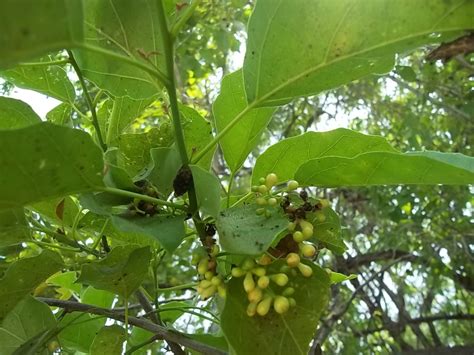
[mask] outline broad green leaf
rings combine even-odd
[[[446,40],[455,36],[465,29],[472,28],[472,15],[474,11],[473,1],[457,0],[450,1],[433,0],[428,3],[423,1],[401,0],[396,1],[388,0],[371,1],[361,0],[323,0],[313,1],[297,0],[289,1],[259,0],[256,5],[248,26],[248,36],[247,47],[243,70],[248,102],[270,106],[285,104],[297,97],[312,95],[341,85],[370,74],[390,71],[393,66],[395,53],[403,53],[425,44]],[[440,36],[432,36],[433,32]]]
[[[190,168],[192,172],[193,180],[199,209],[204,215],[208,215],[217,218],[220,208],[220,194],[221,190],[220,183],[217,177],[211,173],[203,169],[196,165],[191,165]]]
[[[257,144],[263,131],[267,126],[271,119],[274,109],[272,108],[259,108],[249,110],[230,131],[227,135],[223,136],[219,143],[222,149],[223,154],[229,168],[233,172],[237,171],[241,166],[251,151]],[[220,94],[216,99],[213,105],[213,112],[216,128],[218,133],[222,131],[236,117],[248,107],[244,87],[242,69],[235,72],[224,77],[222,81]]]
[[[303,185],[334,187],[339,186],[359,186],[382,185],[415,184],[421,185],[432,184],[444,184],[449,185],[470,184],[474,183],[474,158],[455,153],[422,152],[410,153],[378,152],[368,152],[352,158],[336,157],[328,157],[310,160],[302,165],[295,174],[295,178]]]
[[[253,185],[257,185],[260,178],[265,176],[270,173],[275,173],[281,182],[292,179],[300,165],[311,159],[319,158],[330,156],[353,157],[359,154],[369,151],[387,151],[396,152],[383,137],[377,136],[366,135],[347,129],[339,128],[334,130],[325,132],[310,132],[294,137],[286,139],[271,146],[262,154],[258,157],[253,171],[252,180]]]
[[[83,5],[81,1],[58,0],[3,0],[0,6],[0,46],[2,53],[0,60],[0,69],[10,67],[19,62],[29,60],[52,51],[73,47],[83,39]]]
[[[258,315],[249,318],[246,312],[248,303],[247,295],[242,286],[242,278],[233,278],[228,284],[228,290],[224,308],[221,315],[221,327],[228,342],[235,354],[299,354],[304,355],[308,354],[309,346],[312,339],[320,317],[328,302],[329,296],[329,278],[326,271],[311,263],[313,274],[310,278],[303,277],[299,272],[296,276],[291,276],[287,287],[293,287],[296,291],[292,297],[296,300],[296,306],[289,309],[287,313],[281,315],[275,312],[272,308],[266,316],[262,317]],[[271,283],[271,291],[281,295],[283,288]],[[273,264],[272,268],[276,273],[285,261],[280,261]]]
[[[185,309],[191,305],[187,302],[179,301],[170,301],[172,302],[167,302],[160,306],[160,316],[162,321],[166,324],[172,324],[185,313]]]
[[[211,123],[202,117],[197,111],[190,107],[182,105],[180,105],[180,109],[181,119],[188,157],[191,158],[200,152],[213,138]],[[198,163],[199,166],[205,169],[209,169],[214,153],[215,149],[211,149]]]
[[[131,346],[136,346],[143,343],[148,340],[154,336],[154,333],[151,332],[138,327],[133,327],[131,333],[131,334],[127,340],[127,351]],[[148,350],[150,346],[150,345],[147,347],[142,347],[136,350],[133,354],[136,355],[147,355],[149,354]],[[158,342],[156,342],[152,344],[156,344]]]
[[[358,278],[356,274],[345,275],[340,273],[334,272],[329,269],[325,269],[328,273],[330,280],[331,285],[334,284]]]
[[[0,353],[3,355],[13,354],[28,342],[32,342],[33,347],[36,343],[35,338],[54,328],[56,324],[56,320],[49,306],[29,296],[19,302],[11,312],[6,316],[1,325],[0,330]],[[26,352],[20,352],[22,355]]]
[[[9,210],[0,211],[0,247],[18,244],[22,242],[30,239],[30,230],[27,224],[23,208],[14,208]]]
[[[123,97],[116,97],[113,102],[113,105],[108,122],[106,140],[107,145],[113,145],[118,137],[122,134],[154,99],[154,98],[139,100],[135,100],[125,96]]]
[[[307,214],[308,218],[314,226],[314,235],[310,240],[316,243],[322,243],[324,247],[325,247],[338,255],[342,255],[347,249],[342,238],[340,219],[337,213],[333,209],[327,207],[317,212],[324,216],[324,221],[319,218],[314,218],[314,214]]]
[[[38,65],[20,65],[6,71],[0,72],[0,77],[4,78],[16,86],[21,88],[34,90],[43,94],[57,99],[64,102],[74,102],[75,98],[75,91],[74,87],[68,78],[65,68],[58,65],[51,65],[42,64]],[[37,63],[46,63],[51,61],[51,57],[43,57]]]
[[[66,327],[58,334],[58,339],[61,345],[69,349],[73,349],[84,353],[88,353],[91,345],[96,335],[105,324],[107,320],[103,317],[101,318],[85,313],[73,312],[65,315],[60,322],[60,327]],[[109,292],[88,287],[81,296],[81,302],[83,303],[105,308],[110,308],[112,305],[115,298],[115,295]]]
[[[167,148],[154,148],[150,150],[151,161],[146,172],[140,176],[141,178],[149,180],[158,190],[164,196],[168,196],[173,190],[173,181],[182,165],[179,153],[175,147]]]
[[[112,325],[110,326],[106,326],[100,329],[95,338],[91,346],[90,351],[90,355],[101,355],[105,354],[112,355],[122,355],[122,346],[127,337],[127,333],[125,329],[118,325]]]
[[[80,276],[76,282],[90,285],[98,289],[109,291],[126,298],[130,296],[141,284],[148,274],[148,266],[151,259],[150,247],[137,248],[132,246],[127,247],[116,247],[109,253],[105,259],[87,264],[83,264]]]
[[[132,190],[132,191],[137,188],[128,174],[125,169],[121,168],[118,161],[119,151],[117,148],[113,147],[108,149],[106,153],[104,154],[105,166],[104,182],[107,186],[121,189]]]
[[[153,248],[159,248],[160,245],[156,239],[139,232],[124,232],[117,229],[112,223],[109,216],[110,212],[103,213],[103,215],[98,215],[89,211],[81,220],[79,224],[79,228],[90,233],[95,233],[99,230],[100,231],[109,238],[113,239],[114,245],[128,245],[130,244],[142,246],[149,246]]]
[[[50,122],[58,125],[73,128],[72,115],[72,108],[69,104],[61,103],[46,114],[46,119]]]
[[[2,130],[23,128],[41,122],[40,118],[33,110],[30,106],[23,101],[5,97],[0,96],[0,129]]]
[[[0,210],[12,208],[44,200],[90,190],[103,185],[102,180],[103,159],[100,148],[93,142],[88,134],[82,131],[54,125],[49,123],[40,123],[35,125],[15,130],[0,131],[0,164],[2,171],[0,178]]]
[[[85,39],[87,43],[146,64],[149,61],[164,72],[165,60],[162,38],[159,24],[155,21],[158,17],[157,10],[157,2],[152,0],[139,0],[131,2],[127,0],[97,0],[84,2]],[[148,98],[156,94],[161,87],[154,76],[125,62],[90,51],[82,50],[76,50],[75,56],[85,76],[99,87],[118,97],[128,96],[134,99],[141,99]]]
[[[63,265],[61,257],[56,253],[45,249],[40,255],[28,258],[23,258],[11,264],[0,281],[0,319],[2,319],[27,295],[31,292],[39,285],[50,276],[61,269]]]
[[[81,194],[80,199],[81,206],[96,214],[104,216],[109,216],[115,213],[119,212],[123,212],[127,207],[125,206],[132,202],[131,198],[105,192],[99,193],[91,193]]]
[[[173,141],[173,133],[170,125],[167,123],[162,125],[158,128],[154,128],[145,133],[135,134],[123,134],[117,138],[117,142],[119,150],[118,162],[119,166],[125,169],[130,176],[135,176],[140,173],[150,162],[150,148],[167,147],[171,145]]]
[[[269,208],[272,216],[268,217],[257,215],[256,211],[259,207],[253,203],[236,207],[221,211],[216,221],[216,225],[219,235],[219,242],[224,251],[235,254],[257,255],[262,253],[267,250],[278,235],[287,228],[288,220],[286,216],[282,213],[280,208]]]
[[[138,216],[129,218],[117,216],[112,216],[111,221],[114,227],[118,230],[125,233],[132,233],[140,235],[159,242],[168,252],[172,253],[181,243],[185,236],[184,220],[184,216],[164,216],[156,215],[151,217]]]

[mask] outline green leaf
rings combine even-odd
[[[28,258],[23,258],[11,264],[0,281],[0,320],[4,318],[23,298],[50,276],[61,269],[63,266],[62,258],[56,253],[45,249],[40,255]]]
[[[408,82],[416,82],[417,78],[416,79],[416,74],[412,68],[413,67],[407,66],[396,66],[395,69],[396,73],[402,77],[402,79]]]
[[[280,315],[272,309],[265,317],[257,315],[249,317],[246,313],[248,303],[246,294],[243,288],[241,278],[232,278],[228,285],[227,295],[224,308],[221,315],[221,327],[228,342],[235,354],[297,354],[306,355],[322,312],[327,306],[329,295],[329,278],[326,271],[311,263],[313,274],[310,278],[303,277],[299,272],[296,276],[291,276],[288,285],[294,288],[297,292],[292,296],[296,301],[296,306],[289,309],[287,313]],[[276,272],[286,262],[280,261],[273,264],[271,268]],[[277,294],[281,294],[283,288],[276,286],[272,283],[270,287]]]
[[[191,165],[190,168],[192,172],[193,180],[197,199],[198,207],[204,215],[208,215],[217,218],[220,208],[220,195],[221,189],[219,180],[216,176],[196,165]]]
[[[224,251],[235,254],[258,255],[267,250],[278,235],[286,229],[288,224],[288,218],[281,212],[281,208],[267,208],[272,212],[269,218],[257,214],[256,211],[259,207],[253,203],[236,207],[221,211],[216,221],[216,225],[219,235],[219,242]]]
[[[23,128],[41,122],[40,118],[33,110],[30,106],[23,101],[5,97],[0,96],[0,129],[2,130]]]
[[[61,50],[68,47],[72,47],[83,40],[83,33],[82,2],[65,0],[27,0],[23,1],[11,0],[3,0],[0,9],[0,48],[2,48],[2,55],[0,59],[0,68],[12,67],[15,63],[37,57],[52,51]]]
[[[50,122],[58,125],[65,126],[71,128],[73,127],[72,116],[72,108],[69,104],[61,103],[46,114],[46,119]]]
[[[184,216],[164,216],[154,215],[156,216],[148,217],[138,216],[129,218],[117,216],[112,216],[111,220],[114,227],[121,232],[138,234],[153,240],[156,240],[171,254],[181,243],[185,236],[184,220]]]
[[[74,87],[68,78],[65,68],[58,65],[50,65],[42,64],[40,65],[21,65],[11,69],[1,72],[0,71],[0,76],[4,78],[16,86],[21,88],[34,90],[43,94],[57,99],[64,102],[74,102],[75,98],[75,92]],[[50,57],[43,57],[37,63],[44,63],[51,62]]]
[[[61,345],[69,349],[73,349],[84,353],[88,353],[91,345],[96,335],[105,324],[106,320],[103,316],[101,319],[87,313],[73,312],[65,315],[61,320],[59,326],[65,328],[58,334],[58,339]],[[80,302],[104,308],[110,308],[112,305],[115,298],[115,295],[109,292],[88,287],[83,293]]]
[[[270,173],[275,173],[278,177],[280,181],[285,181],[293,178],[296,171],[302,164],[311,159],[320,158],[329,156],[353,157],[359,154],[369,151],[381,151],[396,152],[383,137],[377,136],[366,135],[347,129],[339,128],[334,130],[325,132],[310,132],[278,142],[270,147],[262,154],[258,157],[253,171],[252,180],[252,185],[257,185],[260,178],[265,176]]]
[[[80,277],[78,278],[77,282],[90,285],[96,288],[112,292],[121,296],[127,298],[139,287],[148,274],[148,266],[151,259],[150,247],[137,248],[132,245],[127,247],[116,247],[109,253],[105,259],[87,264],[82,265]]]
[[[450,185],[474,183],[474,158],[457,153],[417,152],[407,153],[381,152],[369,152],[352,158],[336,157],[328,157],[310,160],[302,165],[295,174],[295,178],[303,185],[334,187],[339,186],[360,186],[383,185],[414,184],[422,185],[433,184],[443,184]]]
[[[60,287],[67,289],[74,292],[78,295],[81,291],[81,285],[74,282],[77,280],[77,275],[75,271],[67,271],[69,272],[64,272],[53,275],[46,280],[46,283],[49,285]]]
[[[111,1],[84,1],[85,15],[85,37],[87,43],[143,63],[148,60],[155,66],[163,71],[165,67],[165,59],[163,47],[162,36],[159,31],[160,26],[155,22],[158,17],[156,1],[150,0],[139,0],[131,2],[127,0],[115,0]],[[82,50],[76,50],[74,54],[79,65],[85,76],[99,87],[118,97],[128,96],[134,99],[144,99],[155,95],[162,88],[154,76],[140,69],[125,62],[90,51]],[[148,59],[142,58],[147,55]]]
[[[238,170],[254,147],[258,144],[260,138],[263,131],[268,125],[275,110],[272,108],[259,108],[249,110],[230,131],[227,135],[223,136],[219,143],[222,149],[224,157],[230,170],[234,172]],[[221,132],[224,128],[248,106],[244,87],[242,69],[225,76],[222,81],[220,94],[216,99],[213,105],[213,113],[217,132]]]
[[[31,234],[25,218],[24,209],[22,208],[15,208],[8,210],[0,211],[0,247],[18,244],[22,242],[30,239]]]
[[[256,5],[248,26],[248,39],[243,71],[248,102],[270,106],[286,104],[296,97],[312,95],[341,85],[370,74],[390,71],[393,66],[395,54],[406,52],[425,44],[447,40],[458,34],[461,30],[472,28],[472,16],[474,5],[472,1],[458,0],[452,1],[432,0],[429,7],[422,1],[404,0],[400,1],[384,0],[376,1],[354,0],[342,0],[335,2],[331,0],[308,1],[302,0],[287,1],[259,0]],[[431,36],[434,32],[440,36]]]
[[[342,237],[341,225],[339,215],[332,209],[327,207],[317,212],[324,216],[324,221],[318,218],[314,218],[314,214],[308,214],[308,218],[314,226],[314,235],[310,240],[316,243],[322,243],[324,247],[325,247],[338,255],[342,255],[347,249]]]
[[[56,324],[56,320],[49,306],[29,296],[19,302],[11,312],[6,316],[1,325],[0,330],[1,355],[7,355],[12,354],[24,345],[40,335],[54,328]],[[33,341],[33,345],[36,345],[36,341]],[[26,352],[20,352],[23,354]]]
[[[90,355],[101,355],[105,354],[114,355],[122,355],[122,346],[127,337],[127,333],[124,328],[118,325],[112,325],[110,326],[105,326],[99,331],[92,344],[90,350]]]
[[[67,226],[72,227],[73,223],[79,212],[79,208],[75,202],[71,197],[67,197],[63,198],[56,198],[51,200],[43,201],[31,205],[28,207],[36,212],[41,214],[42,218],[56,224],[63,226]]]
[[[108,123],[106,141],[108,146],[115,144],[116,140],[133,122],[141,114],[145,108],[153,102],[154,98],[139,100],[135,100],[125,96],[123,97],[116,97],[113,102],[113,106]]]
[[[328,269],[326,269],[329,275],[331,285],[334,284],[358,278],[356,274],[345,275],[340,273],[334,272]]]
[[[140,177],[144,179],[148,179],[164,196],[168,196],[173,190],[173,181],[182,165],[181,159],[179,153],[175,147],[169,148],[154,148],[150,150],[151,161],[146,172],[142,175]]]
[[[106,168],[105,167],[106,172],[104,178],[104,182],[107,186],[121,189],[132,190],[132,191],[136,189],[136,187],[128,174],[125,169],[119,167],[118,158],[119,154],[119,150],[114,147],[108,149],[104,156]]]
[[[101,151],[88,134],[82,131],[54,125],[49,123],[41,123],[16,130],[0,131],[0,164],[3,170],[0,176],[0,210],[17,207],[43,200],[90,190],[103,185],[102,180],[103,160]]]
[[[203,118],[197,111],[190,107],[182,105],[178,108],[180,109],[181,119],[183,127],[183,132],[186,144],[187,154],[191,158],[198,153],[213,139],[212,128],[210,122]],[[215,149],[211,149],[198,163],[199,166],[205,169],[209,169],[214,153]]]

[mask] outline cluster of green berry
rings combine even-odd
[[[278,183],[278,179],[275,174],[271,173],[266,176],[266,178],[261,178],[258,185],[252,186],[252,191],[257,194],[256,199],[256,204],[261,207],[256,210],[257,215],[264,215],[267,217],[271,217],[271,211],[266,207],[275,207],[278,203],[278,199],[277,195],[272,192],[272,188]]]
[[[197,287],[197,291],[202,299],[207,299],[211,297],[217,293],[220,297],[225,298],[226,296],[226,288],[223,277],[217,273],[217,262],[216,257],[219,252],[219,247],[216,245],[214,245],[209,255],[205,255],[197,260],[197,271],[200,276],[200,281]]]
[[[280,314],[286,313],[290,308],[295,306],[296,302],[294,298],[290,297],[295,291],[293,287],[287,287],[278,295],[271,286],[273,282],[276,286],[283,287],[287,286],[290,280],[287,274],[289,270],[286,266],[277,273],[269,274],[267,266],[256,262],[251,258],[246,258],[240,266],[233,268],[231,272],[232,276],[238,278],[243,277],[243,287],[247,295],[249,303],[247,309],[247,316],[253,316],[256,314],[263,316],[267,315],[273,305],[274,311]],[[264,264],[268,263],[264,259]],[[263,259],[260,257],[259,262]]]

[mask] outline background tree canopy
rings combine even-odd
[[[166,41],[147,49],[156,28],[147,23],[138,34],[132,20],[119,24],[129,37],[103,34],[118,26],[108,14],[141,19],[160,12],[147,0],[132,5],[122,1],[97,1],[84,5],[83,18],[66,19],[55,25],[65,36],[49,46],[33,43],[28,57],[10,47],[0,54],[0,76],[4,79],[0,101],[0,169],[16,169],[16,179],[0,178],[0,273],[0,346],[6,354],[44,352],[122,353],[123,343],[129,353],[156,353],[188,351],[247,351],[233,348],[226,329],[238,316],[224,309],[224,300],[202,301],[195,294],[197,275],[190,250],[199,250],[206,222],[216,220],[220,236],[229,222],[222,210],[239,201],[260,178],[270,172],[259,164],[272,145],[285,139],[341,127],[383,138],[399,152],[437,151],[473,156],[474,126],[474,64],[472,22],[445,37],[440,27],[437,43],[422,41],[395,53],[395,62],[375,53],[372,71],[358,70],[359,58],[332,73],[353,73],[354,78],[325,86],[324,72],[318,79],[277,91],[278,72],[262,76],[253,83],[252,59],[254,48],[268,67],[303,66],[307,57],[288,44],[268,55],[255,44],[263,31],[256,19],[277,7],[270,1],[251,1],[162,1],[175,48],[173,72],[183,132],[196,192],[196,211],[203,225],[186,223],[188,201],[168,198],[173,189],[173,180],[185,163],[179,151],[172,101],[146,72],[121,61],[120,65],[102,58],[100,52],[85,50],[91,43],[111,52],[116,47],[130,49],[129,57],[168,75]],[[452,348],[472,354],[474,327],[474,255],[472,161],[471,174],[462,184],[376,184],[333,184],[308,177],[307,191],[316,199],[327,199],[340,218],[344,252],[321,248],[316,260],[323,269],[357,277],[331,285],[329,299],[309,348],[310,354],[434,354]],[[8,97],[15,87],[31,89],[59,100],[60,104],[41,119],[31,108]],[[251,128],[235,127],[237,133],[206,152],[206,147],[253,98],[258,102],[243,119]],[[47,150],[60,161],[49,176],[40,173],[50,163],[40,157]],[[111,310],[108,315],[60,303],[67,300]],[[87,44],[76,47],[62,44],[83,42],[73,30],[75,21],[86,24],[83,35]],[[360,0],[338,26],[353,22],[364,8]],[[0,13],[21,12],[21,5],[9,0],[0,6]],[[146,312],[159,328],[141,328],[136,321]],[[299,144],[291,154],[291,160],[303,157],[310,148]],[[291,22],[278,40],[270,36],[266,41],[291,41]],[[31,171],[11,162],[15,154],[32,165]],[[141,186],[139,181],[152,181],[156,193],[145,201],[149,186]],[[154,218],[138,220],[129,203]],[[167,214],[147,206],[158,199],[164,203]],[[241,263],[241,258],[228,258],[221,271]],[[225,303],[240,291],[230,282]],[[45,25],[33,16],[23,20],[37,28]],[[329,19],[336,4],[323,0]],[[397,23],[417,14],[403,13],[403,1]],[[106,169],[98,153],[100,145],[109,147],[103,155]],[[174,329],[187,336],[185,342],[168,329]],[[289,8],[301,6],[302,1],[286,2]],[[27,285],[22,287],[14,275],[21,275]],[[57,0],[57,8],[74,6]],[[276,353],[286,354],[284,347],[270,349]],[[19,111],[23,120],[8,120]],[[461,38],[454,46],[439,45]],[[13,148],[32,145],[30,152]],[[42,119],[52,124],[35,128]],[[340,55],[327,49],[326,58]],[[65,176],[61,171],[69,169],[77,173]],[[87,145],[89,137],[88,132],[97,144]],[[133,326],[129,332],[123,327],[124,322]],[[61,307],[52,313],[47,305]],[[311,310],[311,301],[300,301]],[[459,1],[469,12],[474,8]],[[334,34],[332,41],[345,41]],[[42,189],[43,181],[53,188]],[[289,12],[287,17],[302,15]],[[371,163],[364,160],[355,166]]]

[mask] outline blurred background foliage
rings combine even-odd
[[[323,318],[313,344],[313,353],[342,354],[380,354],[397,352],[434,354],[444,348],[471,344],[474,331],[474,269],[473,186],[400,186],[392,187],[318,189],[314,192],[329,199],[342,219],[349,251],[339,258],[329,253],[319,255],[321,263],[337,272],[359,274],[357,279],[333,286],[330,306]],[[425,48],[398,58],[394,71],[378,76],[371,76],[315,97],[296,100],[278,110],[261,140],[235,178],[233,194],[243,193],[249,186],[252,167],[257,156],[274,142],[306,132],[345,127],[366,133],[383,136],[400,151],[419,150],[433,150],[473,155],[474,127],[474,55],[457,56],[447,60],[428,61],[426,57],[433,48]],[[177,82],[182,102],[197,109],[212,122],[212,103],[218,93],[221,77],[241,67],[246,37],[246,26],[253,3],[240,0],[211,0],[201,3],[177,39]],[[128,128],[129,134],[120,147],[127,159],[143,156],[152,147],[169,145],[172,140],[172,130],[167,113],[167,102],[158,97]],[[192,240],[184,242],[173,256],[165,255],[157,264],[156,271],[163,288],[185,283],[196,275],[189,263]],[[213,170],[226,183],[231,176],[218,150],[213,163]],[[205,331],[210,323],[194,318],[181,322],[181,328],[192,327],[194,332]],[[90,90],[100,109],[107,110],[107,95],[91,86]],[[86,118],[75,113],[73,125],[87,128],[91,125]],[[16,255],[22,247],[16,246],[1,251],[2,255]],[[84,97],[78,97],[77,108],[87,113]],[[5,81],[0,89],[6,95],[13,87]],[[77,263],[81,255],[70,253]]]

